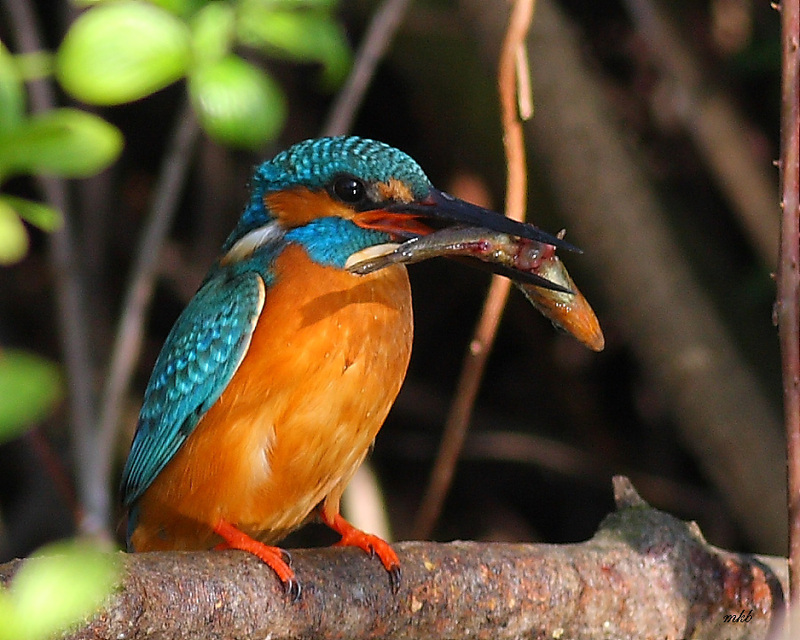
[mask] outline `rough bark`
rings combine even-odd
[[[242,552],[153,553],[122,556],[125,578],[100,614],[71,635],[70,639],[209,638],[243,639],[406,638],[557,638],[674,639],[700,637],[707,639],[766,638],[782,610],[785,561],[765,561],[708,546],[694,523],[684,523],[643,503],[625,478],[615,480],[618,510],[607,517],[591,541],[568,545],[476,543],[403,543],[396,546],[403,568],[402,586],[392,595],[387,576],[378,563],[357,550],[330,549],[293,551],[294,566],[303,585],[302,597],[293,603],[283,592],[272,571]],[[0,567],[0,584],[13,583],[13,575],[25,561],[18,560]]]

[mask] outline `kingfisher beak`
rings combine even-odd
[[[543,231],[529,223],[518,222],[492,210],[461,200],[432,187],[427,197],[423,199],[406,203],[394,202],[379,209],[363,211],[355,215],[354,222],[360,226],[387,232],[396,239],[405,240],[424,235],[446,227],[461,226],[486,229],[487,231],[503,233],[553,246],[560,249],[581,253],[580,249],[560,238]]]
[[[560,249],[581,253],[580,249],[568,242],[544,231],[529,223],[519,222],[494,211],[459,199],[436,189],[432,189],[429,195],[424,201],[410,205],[410,209],[424,216],[429,216],[432,223],[438,221],[444,226],[460,225],[484,228],[488,230],[507,234],[553,246]]]

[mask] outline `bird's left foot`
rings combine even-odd
[[[401,577],[400,563],[397,554],[386,541],[375,535],[366,533],[355,527],[337,513],[331,519],[325,515],[324,510],[320,509],[321,518],[326,525],[341,535],[342,539],[333,546],[354,546],[360,548],[371,556],[377,556],[389,574],[392,591],[396,593],[399,588]]]
[[[234,549],[244,551],[255,555],[273,570],[281,582],[285,591],[293,602],[299,599],[301,592],[301,587],[291,567],[291,556],[284,550],[277,547],[266,545],[252,538],[228,522],[221,520],[214,528],[214,532],[223,538],[223,542],[215,546],[214,550],[221,550]]]

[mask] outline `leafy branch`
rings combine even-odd
[[[298,2],[271,2],[267,0],[224,0],[208,3],[181,1],[154,4],[141,0],[92,3],[72,24],[55,54],[38,51],[13,55],[0,43],[0,184],[15,175],[28,174],[75,178],[92,176],[115,162],[122,150],[123,140],[120,131],[95,114],[69,108],[53,109],[33,115],[27,115],[24,82],[52,75],[70,96],[88,105],[109,106],[137,101],[184,78],[191,105],[202,128],[210,137],[227,146],[255,149],[276,137],[285,123],[287,108],[284,91],[269,73],[246,58],[240,51],[256,52],[272,58],[321,64],[323,85],[334,87],[344,79],[350,64],[350,53],[342,28],[331,16],[332,4],[329,0],[302,0]],[[28,241],[21,219],[50,232],[60,225],[61,215],[55,207],[3,196],[0,200],[0,264],[14,262],[25,255]]]

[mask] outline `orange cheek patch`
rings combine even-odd
[[[414,199],[413,194],[408,186],[401,181],[391,177],[387,183],[380,182],[376,184],[378,190],[384,201],[392,201],[404,203],[411,203]]]
[[[346,219],[352,219],[355,212],[343,203],[333,200],[326,191],[312,191],[304,187],[296,188],[277,192],[266,195],[264,199],[267,207],[281,222],[287,229],[305,225],[317,218],[336,216]]]

